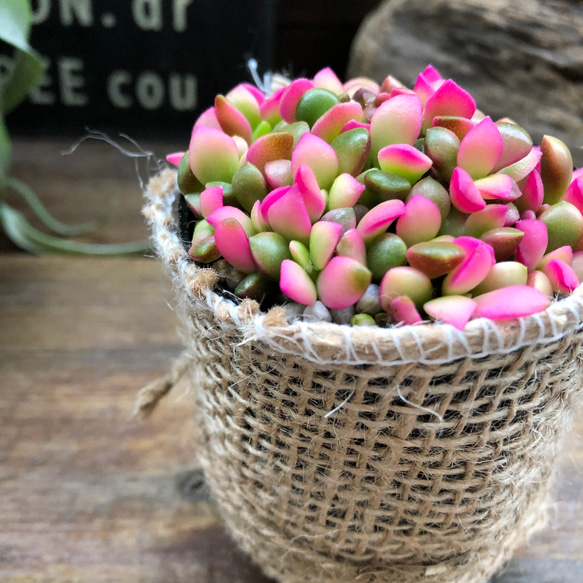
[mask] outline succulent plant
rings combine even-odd
[[[196,121],[188,151],[171,154],[167,159],[178,167],[178,185],[196,219],[190,254],[195,261],[220,268],[226,259],[231,268],[229,288],[237,295],[267,302],[294,302],[294,315],[303,311],[305,319],[368,325],[415,324],[431,318],[463,329],[472,318],[506,319],[534,314],[547,308],[555,294],[569,294],[583,279],[583,171],[573,171],[571,153],[560,140],[546,135],[537,147],[526,131],[509,119],[494,121],[477,109],[472,95],[428,65],[411,91],[389,75],[381,85],[363,77],[342,83],[330,69],[323,69],[313,79],[299,78],[269,94],[250,84],[242,84],[214,102]]]

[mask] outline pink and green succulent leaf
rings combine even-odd
[[[476,308],[476,302],[472,299],[465,296],[457,295],[436,298],[425,303],[423,306],[424,311],[435,320],[441,321],[452,325],[459,330],[463,330],[472,316]]]
[[[329,210],[340,208],[353,207],[358,201],[366,186],[347,173],[338,175],[331,187],[328,195],[327,206]]]
[[[424,150],[425,154],[432,160],[434,171],[441,180],[450,181],[457,162],[457,156],[460,144],[460,141],[454,133],[448,129],[440,127],[433,127],[426,130]]]
[[[430,176],[427,176],[415,184],[412,188],[406,199],[406,203],[414,196],[421,196],[431,201],[436,204],[440,212],[442,221],[446,219],[451,209],[451,203],[449,194],[445,188],[440,183]]]
[[[300,265],[290,259],[286,259],[281,263],[280,278],[279,286],[282,292],[291,299],[300,304],[309,306],[314,304],[317,299],[317,293],[315,284]]]
[[[447,275],[442,284],[442,291],[443,295],[462,295],[467,293],[482,282],[488,274],[493,264],[495,263],[494,252],[491,246],[484,242],[471,237],[458,237],[455,241],[456,244],[463,248],[466,254],[464,261]]]
[[[193,131],[200,127],[206,127],[222,131],[222,129],[216,115],[214,107],[210,107],[201,114],[196,121],[193,128]]]
[[[497,121],[495,125],[499,130],[503,145],[501,156],[492,171],[496,172],[504,168],[521,160],[529,154],[532,148],[533,144],[531,137],[524,129],[516,124],[502,121]]]
[[[403,83],[395,77],[389,74],[383,81],[381,85],[380,91],[389,93],[396,88],[403,87]]]
[[[278,188],[284,186],[291,186],[293,182],[293,179],[291,171],[291,160],[273,160],[265,163],[264,169],[265,177],[271,188]]]
[[[295,114],[297,120],[306,122],[311,127],[315,124],[320,117],[333,107],[339,103],[338,95],[324,88],[314,88],[305,92],[298,101]]]
[[[442,221],[442,225],[437,237],[450,236],[454,238],[465,235],[465,224],[469,215],[458,211],[453,205],[446,219]]]
[[[262,136],[252,143],[247,153],[246,161],[252,164],[263,172],[266,162],[276,160],[291,159],[293,150],[293,136],[285,132],[273,133]]]
[[[238,202],[246,211],[250,212],[256,202],[264,199],[267,193],[267,184],[263,173],[255,166],[249,162],[240,166],[233,177],[232,182],[232,191],[233,195]]]
[[[568,202],[574,206],[583,214],[583,176],[579,176],[574,178],[561,200]]]
[[[309,133],[305,133],[300,139],[295,148],[291,157],[292,165],[292,173],[295,177],[300,167],[304,164],[310,167],[314,174],[320,188],[329,189],[337,175],[339,166],[338,157],[332,146],[320,138]]]
[[[388,270],[381,280],[379,288],[379,299],[381,307],[387,312],[393,299],[400,296],[408,296],[418,308],[422,307],[425,303],[431,299],[433,292],[431,281],[425,274],[414,268],[407,266],[399,266]]]
[[[370,130],[371,138],[371,154],[375,160],[382,147],[393,144],[407,144],[412,146],[420,135],[422,121],[422,108],[420,99],[415,95],[398,95],[381,104],[372,117]]]
[[[227,93],[226,98],[232,104],[244,115],[252,128],[256,128],[261,121],[260,103],[254,94],[250,91],[248,86],[240,84]],[[265,100],[263,94],[261,94],[263,101]]]
[[[380,87],[378,83],[370,78],[364,77],[357,77],[351,79],[347,81],[343,84],[343,93],[345,93],[352,99],[356,91],[360,89],[365,89],[369,91],[374,94],[376,94],[380,91]]]
[[[370,315],[363,313],[356,313],[350,320],[350,326],[377,326],[375,319]]]
[[[540,149],[533,147],[528,155],[516,162],[500,170],[499,173],[505,174],[511,177],[517,183],[526,178],[538,165],[542,155]]]
[[[490,200],[502,202],[511,202],[519,198],[522,194],[517,185],[508,175],[500,174],[494,174],[483,178],[475,180],[474,183],[483,198],[488,201]]]
[[[519,211],[531,210],[537,212],[543,203],[544,191],[542,180],[539,171],[535,168],[521,184],[521,196],[514,201],[514,203]]]
[[[433,239],[435,240],[415,244],[408,249],[406,255],[408,263],[413,267],[424,273],[431,279],[443,276],[449,273],[464,261],[466,254],[463,248],[450,241]]]
[[[432,159],[427,156],[413,146],[406,144],[395,144],[384,147],[378,152],[378,161],[381,170],[398,174],[402,176],[412,184],[416,183],[432,166]]]
[[[513,261],[502,261],[493,265],[485,279],[475,288],[471,292],[473,296],[479,295],[498,289],[515,285],[527,285],[528,273],[526,266],[521,263]]]
[[[506,204],[507,209],[506,220],[504,226],[506,227],[510,227],[514,226],[517,221],[520,220],[520,213],[512,201]]]
[[[192,239],[193,242],[200,239],[213,235],[215,231],[214,227],[207,221],[203,219],[198,221],[195,226]]]
[[[312,134],[317,136],[330,143],[341,134],[342,128],[351,120],[361,122],[363,117],[362,107],[357,103],[353,101],[341,103],[334,106],[320,117],[315,123],[312,128]]]
[[[269,291],[270,287],[270,283],[268,279],[264,277],[262,273],[255,272],[244,277],[236,286],[233,293],[238,297],[242,299],[248,298],[260,301]]]
[[[575,248],[583,235],[583,216],[579,210],[569,202],[562,201],[552,205],[541,213],[537,219],[546,225],[548,233],[548,239],[547,252],[558,248],[565,245]]]
[[[494,320],[510,319],[527,316],[544,311],[550,304],[550,299],[543,293],[533,287],[518,285],[495,290],[473,298],[477,305],[475,315],[479,317],[485,317]]]
[[[257,233],[264,232],[269,230],[269,226],[263,218],[261,208],[261,201],[257,200],[254,204],[251,211],[250,216],[252,224],[254,229]]]
[[[453,172],[450,184],[450,195],[453,206],[463,213],[468,214],[482,210],[486,207],[486,203],[470,175],[462,167],[456,167]]]
[[[437,116],[452,116],[463,117],[471,119],[476,109],[476,105],[474,100],[468,92],[463,89],[452,80],[446,80],[435,91],[426,102],[423,115],[423,122],[424,128],[428,128],[432,126],[433,119]]]
[[[544,186],[544,203],[552,205],[558,203],[571,183],[573,170],[573,162],[571,154],[567,146],[560,139],[550,136],[544,136],[541,142],[540,148],[541,152],[540,167],[541,178]]]
[[[481,235],[480,239],[488,244],[493,248],[496,261],[506,261],[513,256],[524,234],[521,230],[511,227],[502,227],[489,230]]]
[[[389,313],[393,321],[398,324],[409,325],[419,324],[423,321],[412,299],[405,295],[403,296],[398,296],[391,300],[387,313]]]
[[[191,246],[188,252],[191,258],[201,263],[210,263],[220,258],[221,254],[216,245],[215,239],[214,235],[208,235],[208,236],[200,238],[192,242]]]
[[[272,127],[267,121],[263,120],[258,124],[253,131],[252,136],[252,141],[255,141],[262,136],[267,134],[272,131]]]
[[[324,268],[331,258],[341,237],[342,227],[340,224],[327,221],[319,221],[312,226],[310,237],[309,246],[311,262],[316,269],[320,271]]]
[[[250,123],[244,115],[231,103],[222,94],[215,97],[215,114],[223,131],[228,135],[233,136],[240,136],[249,144],[252,138],[252,131]]]
[[[306,164],[301,164],[295,174],[295,182],[303,198],[309,215],[312,222],[316,222],[321,217],[326,205],[326,200],[319,186],[316,176],[311,167]]]
[[[397,174],[389,172],[384,172],[375,168],[371,168],[357,179],[364,181],[366,188],[359,202],[370,208],[377,204],[378,199],[384,201],[396,199],[404,201],[410,193],[411,189],[411,185],[408,180]]]
[[[244,229],[241,225],[235,218],[228,216],[215,224],[215,240],[217,248],[226,261],[234,267],[244,273],[248,274],[257,270],[251,254],[250,248],[249,239]]]
[[[302,243],[298,241],[291,241],[289,244],[289,250],[291,254],[293,260],[301,266],[305,270],[309,270],[311,267],[311,260],[309,251],[307,246]]]
[[[307,244],[309,240],[312,224],[303,198],[297,186],[293,186],[274,202],[269,207],[267,213],[268,222],[272,229],[284,237],[288,240],[297,240]]]
[[[347,257],[349,257],[358,261],[364,265],[367,265],[367,253],[365,244],[359,232],[354,228],[346,231],[340,238],[337,245],[336,250],[337,255]]]
[[[349,207],[345,208],[335,209],[329,211],[322,216],[321,220],[335,222],[342,226],[342,234],[351,229],[356,228],[357,221],[356,220],[356,214],[354,208]]]
[[[498,129],[490,117],[486,117],[472,129],[468,133],[461,141],[457,157],[457,165],[462,168],[474,179],[484,178],[493,170],[501,156],[503,148],[502,138]]]
[[[533,210],[527,209],[525,210],[520,212],[519,219],[519,220],[532,219],[537,219],[536,214]]]
[[[338,157],[338,174],[348,173],[354,177],[361,173],[368,158],[370,149],[370,135],[367,129],[361,127],[357,127],[344,131],[332,141],[331,145]]]
[[[178,167],[179,166],[181,161],[184,156],[184,152],[176,152],[167,155],[166,158],[167,161],[174,166]]]
[[[553,287],[548,277],[541,271],[537,270],[529,272],[527,280],[527,285],[536,289],[548,297],[552,298],[554,294]]]
[[[318,88],[325,89],[337,95],[344,93],[343,85],[335,73],[330,67],[326,67],[317,72],[313,79],[314,86]]]
[[[570,265],[559,259],[551,259],[542,269],[542,271],[548,278],[554,291],[558,293],[569,293],[576,289],[580,283],[576,273]]]
[[[231,206],[223,206],[215,209],[211,214],[206,217],[207,222],[211,224],[217,230],[218,225],[228,218],[234,219],[241,226],[248,237],[255,234],[255,229],[249,216],[239,209]]]
[[[583,283],[583,250],[579,250],[574,252],[573,257],[571,262],[571,266],[576,274],[579,281]]]
[[[571,266],[574,254],[573,250],[570,246],[566,245],[558,248],[544,255],[543,257],[537,266],[537,269],[541,270],[548,262],[554,259],[559,259]]]
[[[535,219],[527,219],[516,222],[515,228],[523,232],[524,235],[517,247],[515,254],[515,259],[523,264],[530,270],[535,269],[544,255],[548,244],[548,233],[546,225],[542,222]]]
[[[279,280],[281,269],[281,263],[286,259],[292,258],[289,248],[288,242],[280,235],[274,232],[261,232],[249,238],[250,248],[253,259],[259,271],[263,274],[277,281]]]
[[[269,221],[268,216],[269,210],[272,205],[281,198],[289,191],[291,187],[285,186],[275,189],[265,196],[261,204],[261,215],[264,222],[269,226]]]
[[[371,272],[360,262],[349,257],[334,256],[327,264],[319,275],[317,282],[318,298],[330,309],[344,309],[357,303],[364,293],[371,282]]]
[[[286,87],[283,87],[277,90],[260,105],[261,119],[267,122],[273,127],[282,120],[279,112],[281,99]]]
[[[392,233],[383,233],[374,239],[368,246],[366,257],[366,264],[372,273],[373,281],[380,282],[387,271],[395,267],[406,265],[407,261],[407,247],[404,241],[398,236]]]
[[[233,135],[232,137],[236,144],[239,158],[244,163],[246,156],[249,146],[247,141],[241,137],[237,135]]]
[[[190,166],[195,177],[203,184],[214,181],[230,182],[239,165],[239,156],[237,146],[234,140],[223,132],[209,127],[200,126],[193,131],[189,148],[189,158]]]
[[[421,74],[424,76],[434,89],[436,89],[445,81],[439,72],[433,65],[429,64],[424,69]]]
[[[309,90],[314,88],[314,84],[309,79],[303,78],[299,78],[291,82],[283,93],[280,102],[280,114],[282,119],[289,124],[296,122],[296,109],[299,101],[304,94]]]
[[[420,73],[417,78],[413,91],[417,94],[421,102],[422,106],[425,106],[427,101],[435,91],[435,90],[426,76],[422,73]]]
[[[452,116],[436,116],[433,120],[432,127],[439,127],[447,129],[455,134],[459,141],[463,140],[468,133],[475,127],[475,123],[470,119],[462,117]]]
[[[188,207],[191,211],[196,217],[202,217],[202,213],[200,207],[200,194],[188,194],[184,195],[184,199]]]
[[[374,238],[386,231],[393,221],[399,217],[405,214],[406,210],[403,202],[395,199],[383,202],[371,209],[360,221],[357,226],[357,230],[361,235],[366,244],[370,243]]]
[[[309,133],[310,129],[308,124],[302,121],[298,121],[288,125],[282,130],[292,135],[294,140],[294,148],[304,134]]]
[[[258,105],[260,106],[266,101],[266,97],[264,93],[256,86],[250,83],[242,83],[236,87],[241,87],[247,90],[256,100]]]
[[[396,224],[396,234],[409,246],[433,239],[439,231],[441,226],[441,214],[438,206],[430,200],[420,195],[415,195],[408,199],[405,208],[406,213],[399,217]]]
[[[483,209],[469,215],[465,223],[465,235],[477,238],[480,238],[484,233],[493,229],[500,228],[505,225],[507,212],[507,206],[503,204],[489,204]]]
[[[207,188],[200,194],[199,205],[202,216],[206,218],[216,210],[223,206],[223,186],[213,186],[208,188]]]
[[[340,134],[350,131],[354,129],[365,129],[369,135],[370,133],[370,123],[353,120],[349,120],[343,127]]]

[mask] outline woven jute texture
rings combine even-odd
[[[191,262],[178,237],[173,208],[177,193],[174,172],[168,171],[150,181],[144,213],[152,227],[155,248],[178,292],[178,307],[184,326],[192,389],[196,402],[198,455],[223,518],[234,539],[267,574],[285,583],[418,583],[484,583],[534,531],[544,525],[549,484],[562,435],[569,426],[583,383],[579,355],[583,337],[583,291],[582,287],[541,314],[497,325],[487,320],[472,321],[464,332],[436,324],[390,329],[353,328],[324,323],[287,322],[282,307],[262,314],[254,301],[238,303],[214,292],[218,275]]]

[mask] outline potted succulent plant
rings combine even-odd
[[[198,454],[223,517],[235,539],[268,574],[286,583],[309,581],[439,581],[476,583],[486,581],[544,521],[544,509],[556,451],[582,389],[578,352],[582,343],[583,219],[583,173],[573,170],[570,151],[559,139],[546,137],[535,147],[528,133],[508,118],[494,121],[478,110],[470,94],[429,65],[410,90],[389,75],[380,85],[367,78],[341,83],[329,68],[311,79],[296,79],[270,93],[244,83],[221,97],[195,123],[189,150],[168,156],[179,171],[168,170],[151,181],[144,213],[153,228],[153,244],[176,286],[188,348],[172,374],[142,393],[141,409],[149,411],[185,366],[189,369],[197,407]]]

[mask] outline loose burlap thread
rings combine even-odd
[[[175,285],[187,346],[180,368],[188,364],[196,407],[197,453],[227,528],[244,551],[269,575],[284,583],[394,583],[482,583],[498,570],[527,538],[545,523],[549,487],[562,436],[570,424],[583,384],[579,355],[583,337],[583,287],[538,315],[497,324],[484,319],[472,321],[462,333],[449,325],[431,324],[390,329],[353,328],[326,323],[288,322],[281,306],[263,314],[255,301],[236,302],[215,291],[219,276],[211,269],[200,268],[190,260],[179,239],[173,206],[177,196],[174,171],[167,171],[152,179],[146,192],[145,215],[152,228],[154,246]],[[156,389],[161,395],[169,388],[168,379]]]

